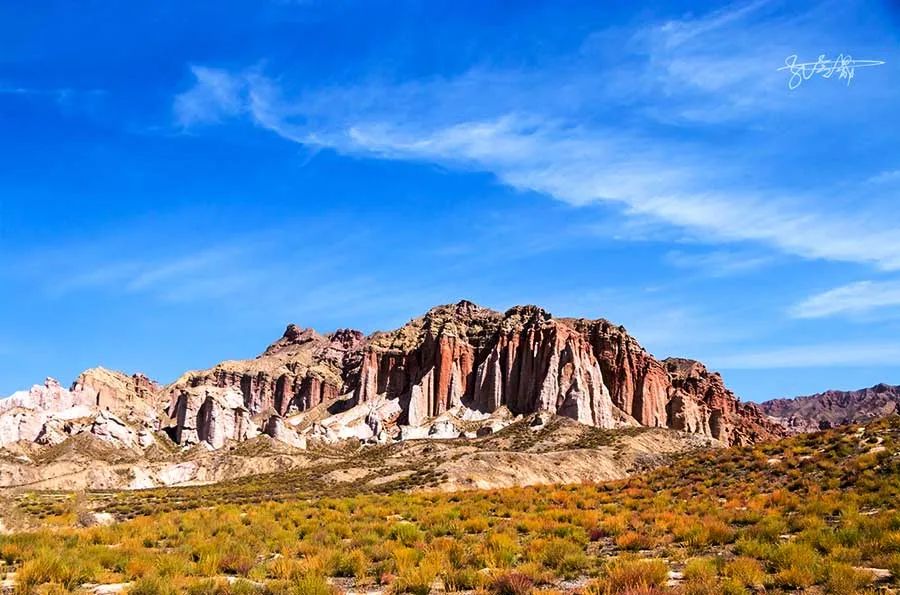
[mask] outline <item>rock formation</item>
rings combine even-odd
[[[680,358],[670,358],[662,361],[668,373],[671,387],[668,391],[671,398],[667,406],[668,427],[710,436],[728,444],[750,444],[782,434],[765,416],[756,405],[739,401],[731,391],[726,388],[720,374],[708,371],[701,362]]]
[[[325,335],[290,324],[282,336],[255,359],[224,362],[208,370],[188,372],[164,388],[140,374],[129,376],[97,368],[82,373],[68,392],[53,380],[0,402],[0,446],[17,441],[56,443],[80,432],[133,449],[152,445],[154,432],[164,430],[181,446],[202,445],[214,449],[263,434],[292,446],[304,447],[308,440],[356,440],[384,442],[392,438],[447,438],[496,431],[518,416],[540,412],[562,416],[600,429],[639,425],[675,429],[712,438],[726,444],[744,444],[781,436],[785,429],[769,421],[755,405],[742,403],[724,385],[722,378],[696,361],[681,359],[657,360],[621,327],[604,320],[556,318],[536,306],[518,306],[501,313],[464,301],[434,308],[396,330],[364,336],[362,332],[344,329]]]
[[[453,417],[466,417],[466,410],[488,414],[505,407],[513,416],[546,411],[602,428],[632,425],[667,427],[711,437],[727,444],[742,444],[778,437],[785,431],[768,420],[754,405],[741,403],[723,384],[721,376],[708,370],[698,362],[683,359],[657,360],[621,327],[604,320],[554,318],[536,306],[519,306],[501,313],[464,301],[452,305],[438,306],[396,330],[364,336],[360,331],[342,330],[326,336],[291,324],[280,339],[253,360],[223,362],[210,370],[186,374],[167,389],[173,400],[185,389],[205,387],[232,388],[241,392],[243,407],[251,417],[290,416],[329,406],[340,419],[377,426],[372,433],[377,435],[392,427],[425,428],[395,433],[399,436],[445,435]],[[362,419],[364,409],[375,403],[394,403],[399,413],[386,422]],[[341,432],[334,423],[319,424],[317,431],[322,436],[369,435],[361,428]],[[173,416],[174,427],[196,427],[198,423]],[[339,413],[349,407],[360,411]]]
[[[201,387],[180,388],[168,411],[169,417],[175,421],[173,437],[178,444],[189,445],[205,442],[213,448],[221,448],[228,441],[241,441],[257,436],[260,432],[251,418],[249,410],[245,407],[243,394],[235,387]]]
[[[35,385],[28,391],[21,391],[0,402],[0,447],[18,442],[33,442],[44,445],[59,444],[72,435],[88,434],[111,444],[128,448],[145,448],[153,442],[151,431],[157,429],[158,419],[153,398],[158,387],[140,374],[130,378],[119,373],[98,368],[84,372],[68,391],[52,378],[46,378],[44,385]],[[134,386],[146,384],[148,390],[138,393]]]
[[[288,326],[282,338],[268,347],[264,353],[252,360],[226,361],[209,370],[188,372],[176,381],[167,391],[171,399],[184,389],[205,386],[222,388],[233,387],[242,393],[244,407],[254,415],[267,410],[283,415],[312,408],[323,403],[332,401],[341,393],[346,380],[344,374],[355,367],[355,358],[364,339],[360,331],[340,330],[330,335],[324,336],[311,329],[302,329],[293,324]]]
[[[853,423],[861,423],[900,412],[900,386],[878,384],[872,387],[853,391],[842,391],[832,390],[809,396],[771,400],[758,405],[763,412],[792,432],[808,432]]]
[[[149,409],[155,409],[158,404],[157,396],[161,388],[157,383],[140,373],[130,376],[117,372],[98,367],[87,370],[78,376],[71,389],[72,393],[80,394],[80,399],[86,404],[124,416],[144,417]]]
[[[71,391],[64,389],[56,379],[47,377],[43,385],[35,385],[26,391],[19,391],[4,399],[0,399],[0,412],[16,409],[39,411],[46,413],[58,412],[79,405],[90,405],[90,397],[77,391]]]
[[[424,317],[394,332],[376,336],[364,349],[359,385],[355,391],[357,401],[365,402],[380,394],[399,399],[405,412],[407,425],[416,426],[453,408],[463,406],[479,411],[491,412],[504,405],[515,414],[551,411],[590,425],[607,428],[613,427],[612,403],[598,362],[584,336],[538,308],[531,306],[512,308],[504,316],[466,302],[435,308]]]

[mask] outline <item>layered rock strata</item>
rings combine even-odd
[[[68,391],[52,383],[0,402],[0,441],[35,440],[45,426],[47,411],[82,407],[110,414],[94,433],[111,435],[117,420],[136,425],[136,436],[163,429],[179,444],[218,447],[264,434],[295,446],[305,445],[308,439],[338,440],[347,438],[382,441],[402,437],[455,437],[500,429],[508,418],[539,412],[559,415],[599,428],[643,425],[671,428],[716,439],[724,444],[744,444],[782,436],[786,429],[770,421],[755,405],[741,403],[725,386],[720,376],[691,359],[657,360],[621,327],[604,320],[556,318],[536,306],[518,306],[501,313],[464,301],[434,308],[398,329],[369,335],[348,328],[325,335],[290,324],[280,338],[255,359],[224,362],[208,370],[189,372],[164,388],[141,375],[128,376],[100,369],[85,371]],[[54,440],[75,425],[56,422],[44,434]],[[118,431],[120,441],[141,446],[141,440]]]

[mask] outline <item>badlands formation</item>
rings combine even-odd
[[[412,439],[442,439],[465,449],[465,443],[477,444],[514,423],[544,428],[556,417],[593,429],[659,428],[655,435],[666,435],[666,452],[674,452],[673,435],[687,448],[709,445],[742,445],[784,436],[786,428],[772,421],[755,405],[741,402],[724,385],[721,377],[696,361],[676,358],[658,361],[621,327],[604,320],[556,318],[536,306],[519,306],[501,313],[466,302],[436,307],[397,330],[369,335],[350,329],[324,335],[291,324],[280,338],[255,359],[224,362],[208,370],[188,372],[164,387],[139,374],[130,376],[100,368],[84,371],[68,390],[52,379],[0,401],[0,486],[127,488],[208,482],[308,465],[316,449],[341,444],[398,445]],[[557,469],[566,459],[547,465],[527,458],[517,462],[535,468],[548,467],[533,482],[560,480]],[[511,464],[491,454],[485,466]],[[248,444],[261,445],[256,454],[247,456]],[[591,468],[592,463],[579,460],[577,467]],[[578,472],[562,481],[584,479]],[[654,449],[639,440],[641,452]]]

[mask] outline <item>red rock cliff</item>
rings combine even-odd
[[[710,436],[729,444],[754,442],[784,435],[784,429],[768,420],[755,405],[741,403],[723,384],[721,377],[698,362],[681,359],[657,360],[621,327],[604,320],[555,318],[537,306],[519,306],[501,313],[465,301],[436,308],[396,330],[364,337],[359,331],[340,330],[328,336],[290,325],[282,337],[254,360],[224,362],[211,370],[188,373],[167,389],[173,405],[184,391],[204,386],[239,389],[250,415],[306,410],[343,397],[362,404],[379,398],[396,399],[402,411],[400,421],[414,426],[461,405],[484,413],[505,407],[515,414],[548,411],[600,427],[613,427],[618,419],[649,426],[669,427]]]

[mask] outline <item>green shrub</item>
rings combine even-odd
[[[584,570],[589,564],[589,560],[582,547],[577,544],[567,540],[554,538],[540,544],[537,548],[538,559],[545,568],[552,569],[565,576],[570,576]]]
[[[369,560],[362,551],[358,550],[345,551],[339,550],[334,553],[329,561],[329,572],[332,576],[341,577],[351,577],[362,578],[366,576],[369,565]]]
[[[390,538],[408,547],[413,546],[419,542],[423,536],[421,531],[412,523],[404,521],[405,522],[396,523],[392,528],[390,534]]]

